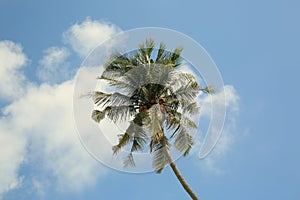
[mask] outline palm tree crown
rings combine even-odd
[[[129,155],[124,162],[125,166],[129,165],[134,166],[133,152],[142,151],[147,145],[153,155],[153,166],[158,174],[162,171],[164,167],[172,162],[169,152],[170,143],[172,142],[176,149],[185,156],[187,156],[194,142],[193,136],[188,131],[192,129],[197,129],[197,125],[189,116],[200,113],[196,98],[201,91],[208,93],[214,92],[211,86],[203,88],[197,83],[196,78],[193,74],[178,70],[182,62],[181,54],[182,48],[176,48],[173,52],[167,51],[164,44],[160,43],[159,48],[155,50],[155,42],[151,39],[147,39],[137,50],[124,54],[115,54],[105,65],[105,70],[99,78],[108,82],[109,85],[117,89],[118,92],[110,93],[105,93],[100,91],[96,91],[92,94],[96,108],[92,113],[92,118],[98,123],[106,117],[114,122],[123,121],[131,122],[125,132],[119,136],[119,143],[113,147],[113,153],[116,154],[124,147],[129,145],[130,149]]]

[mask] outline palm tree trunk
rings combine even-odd
[[[173,160],[169,151],[166,144],[167,144],[166,138],[164,138],[162,139],[162,143],[163,149],[164,149],[169,161],[171,167],[174,173],[179,181],[183,187],[193,200],[200,200],[200,199],[192,190],[182,175],[173,161]]]

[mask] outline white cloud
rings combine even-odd
[[[8,91],[0,91],[6,95],[5,97],[12,97],[10,104],[1,109],[2,113],[0,120],[0,144],[1,148],[0,157],[0,170],[1,174],[0,183],[0,197],[9,191],[17,188],[22,184],[22,180],[31,180],[32,188],[38,193],[42,195],[48,187],[53,187],[64,192],[71,191],[79,191],[95,184],[99,177],[105,174],[105,169],[94,159],[86,152],[82,146],[75,130],[75,124],[73,116],[73,104],[72,100],[73,96],[74,80],[66,81],[57,85],[52,85],[45,83],[38,85],[28,82],[24,82],[25,78],[19,68],[25,66],[27,60],[24,53],[23,55],[21,46],[9,41],[0,42],[1,69],[1,77],[9,76],[14,82],[5,84],[12,84],[16,88],[22,85],[24,90],[15,96],[9,95]],[[55,48],[49,49],[41,63],[49,73],[56,73],[55,67],[67,57],[68,53],[65,49]],[[39,179],[35,179],[25,174],[23,177],[19,172],[20,168],[23,163],[31,167],[34,175],[39,177]],[[56,181],[49,184],[49,180],[44,180],[40,177],[47,177],[47,174],[52,174]],[[35,163],[39,163],[38,168]],[[58,70],[57,73],[63,73]],[[50,68],[54,65],[54,69]],[[0,84],[4,84],[3,80]]]
[[[44,56],[39,62],[40,65],[38,70],[37,73],[39,79],[45,82],[54,83],[63,82],[61,81],[67,80],[74,74],[70,65],[70,63],[66,62],[66,59],[70,56],[70,52],[64,47],[50,47],[44,52]]]
[[[223,96],[225,93],[225,106],[229,112],[238,112],[238,103],[239,97],[235,89],[232,85],[225,85],[224,88],[224,90],[213,95],[208,95],[204,98],[200,100],[200,105],[202,106],[201,111],[201,115],[206,116],[210,116],[212,111],[212,106],[213,104],[218,105],[220,105],[224,103],[224,99]]]
[[[33,188],[31,189],[34,189],[42,200],[44,198],[46,193],[45,184],[39,181],[37,178],[33,177],[32,180],[32,186]]]
[[[26,143],[25,138],[20,136],[16,133],[12,132],[10,127],[5,120],[1,119],[0,124],[0,144],[1,148],[0,155],[0,159],[1,163],[0,168],[1,175],[0,184],[0,200],[1,198],[1,194],[10,190],[14,189],[18,187],[22,181],[22,177],[18,177],[18,172],[20,165],[24,162],[26,151],[25,147]]]
[[[5,100],[10,100],[16,97],[18,97],[22,94],[24,90],[24,86],[25,76],[20,72],[21,68],[25,66],[28,60],[26,56],[23,52],[22,46],[14,43],[10,41],[1,41],[0,44],[0,99]]]
[[[80,23],[77,23],[70,27],[67,31],[63,33],[63,37],[66,42],[66,43],[70,44],[72,48],[79,56],[83,57],[87,56],[89,52],[102,42],[103,42],[108,39],[115,34],[121,31],[120,30],[120,29],[114,25],[105,22],[101,22],[87,18],[84,22]]]
[[[0,199],[5,193],[18,187],[22,184],[23,180],[30,181],[32,189],[42,196],[44,195],[48,187],[53,187],[63,192],[72,191],[80,191],[95,184],[99,177],[105,174],[106,170],[94,159],[90,156],[82,146],[75,130],[75,123],[73,115],[73,104],[72,100],[73,96],[74,80],[61,82],[70,78],[69,64],[67,60],[70,55],[69,49],[62,47],[52,47],[47,49],[44,53],[44,57],[40,60],[37,75],[44,83],[36,85],[27,81],[21,69],[26,66],[28,60],[22,49],[21,45],[8,41],[0,41],[0,94],[2,100],[11,100],[10,104],[1,109],[2,113],[0,120],[0,144],[1,148],[0,157],[0,170],[1,174],[0,183]],[[63,35],[65,41],[70,44],[74,51],[83,57],[96,46],[116,33],[120,31],[117,27],[111,24],[95,21],[88,18],[82,23],[71,26]],[[32,166],[34,176],[29,178],[27,174],[23,176],[18,173],[22,164]],[[49,173],[57,180],[53,183],[49,183],[49,180],[43,180],[43,177],[47,177]],[[35,169],[36,163],[40,163],[38,167],[40,169]],[[57,85],[52,85],[52,83],[60,83]]]
[[[43,84],[39,86],[31,86],[25,96],[23,96],[21,101],[16,101],[5,108],[4,112],[10,120],[11,128],[11,132],[26,135],[31,141],[30,152],[29,152],[31,160],[28,161],[32,163],[39,161],[41,162],[45,173],[51,172],[57,181],[58,189],[65,191],[70,190],[79,191],[90,185],[93,185],[103,172],[103,168],[99,169],[99,165],[83,148],[75,131],[75,123],[73,117],[72,109],[73,81],[68,81],[59,85],[53,86],[47,84]]]
[[[224,103],[223,94],[225,94],[226,117],[224,125],[221,136],[210,154],[203,159],[201,159],[200,165],[203,170],[207,170],[212,172],[216,174],[220,174],[224,172],[218,167],[218,164],[222,159],[230,150],[232,145],[235,141],[236,137],[235,129],[236,119],[239,109],[238,100],[239,102],[239,97],[236,91],[233,86],[229,85],[225,85],[224,88],[223,93],[217,93],[212,96],[207,96],[200,100],[200,104],[202,109],[201,110],[202,117],[210,117],[212,109],[212,103],[218,108],[218,104],[219,105]],[[201,145],[202,145],[200,141],[198,141],[196,147],[196,151],[193,152],[199,151]],[[216,132],[212,137],[217,137],[218,135]],[[213,116],[216,117],[223,117],[218,115]],[[213,138],[214,141],[218,138]]]

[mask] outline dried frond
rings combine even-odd
[[[124,161],[123,164],[125,168],[130,166],[131,167],[135,167],[135,164],[132,152],[130,152]]]
[[[215,87],[211,85],[209,85],[206,87],[201,89],[201,91],[202,91],[209,94],[214,94],[215,92]]]
[[[174,145],[177,150],[183,153],[184,156],[187,156],[192,147],[192,146],[194,143],[193,135],[192,137],[187,131],[185,127],[181,127],[179,131],[175,134],[175,140]]]
[[[157,173],[161,173],[165,166],[169,165],[169,159],[167,153],[168,150],[169,152],[169,145],[167,138],[165,137],[164,139],[166,143],[166,144],[163,148],[162,141],[161,142],[154,145],[152,154],[153,156],[153,167],[156,171]]]
[[[91,116],[94,121],[98,123],[103,119],[105,118],[105,112],[104,112],[97,110],[93,110],[92,115],[93,116]]]
[[[117,154],[121,149],[129,143],[131,138],[130,135],[130,133],[129,135],[126,131],[124,134],[120,135],[119,136],[119,143],[116,145],[112,147],[113,153],[113,154]]]

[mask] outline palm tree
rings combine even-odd
[[[129,153],[127,158],[124,162],[124,166],[135,166],[133,152],[141,151],[147,146],[153,156],[153,166],[157,173],[161,173],[165,166],[170,165],[183,187],[192,199],[199,199],[189,186],[179,171],[174,162],[169,151],[170,146],[172,142],[176,149],[186,157],[190,151],[194,142],[193,136],[188,131],[192,129],[197,129],[197,125],[189,116],[199,113],[199,108],[197,104],[196,98],[201,91],[207,93],[213,92],[212,87],[201,88],[197,82],[193,74],[184,72],[177,69],[182,63],[181,55],[182,48],[177,48],[172,52],[167,51],[164,43],[160,43],[159,49],[155,49],[155,42],[151,39],[147,39],[144,43],[140,44],[139,49],[125,54],[116,53],[106,62],[104,72],[97,78],[107,81],[109,85],[119,90],[118,92],[110,93],[106,93],[99,91],[95,91],[92,95],[96,108],[92,113],[92,118],[98,123],[106,117],[115,123],[119,121],[129,121],[129,125],[125,133],[119,136],[119,143],[113,147],[113,153],[117,154],[120,150],[126,146],[130,147]]]

